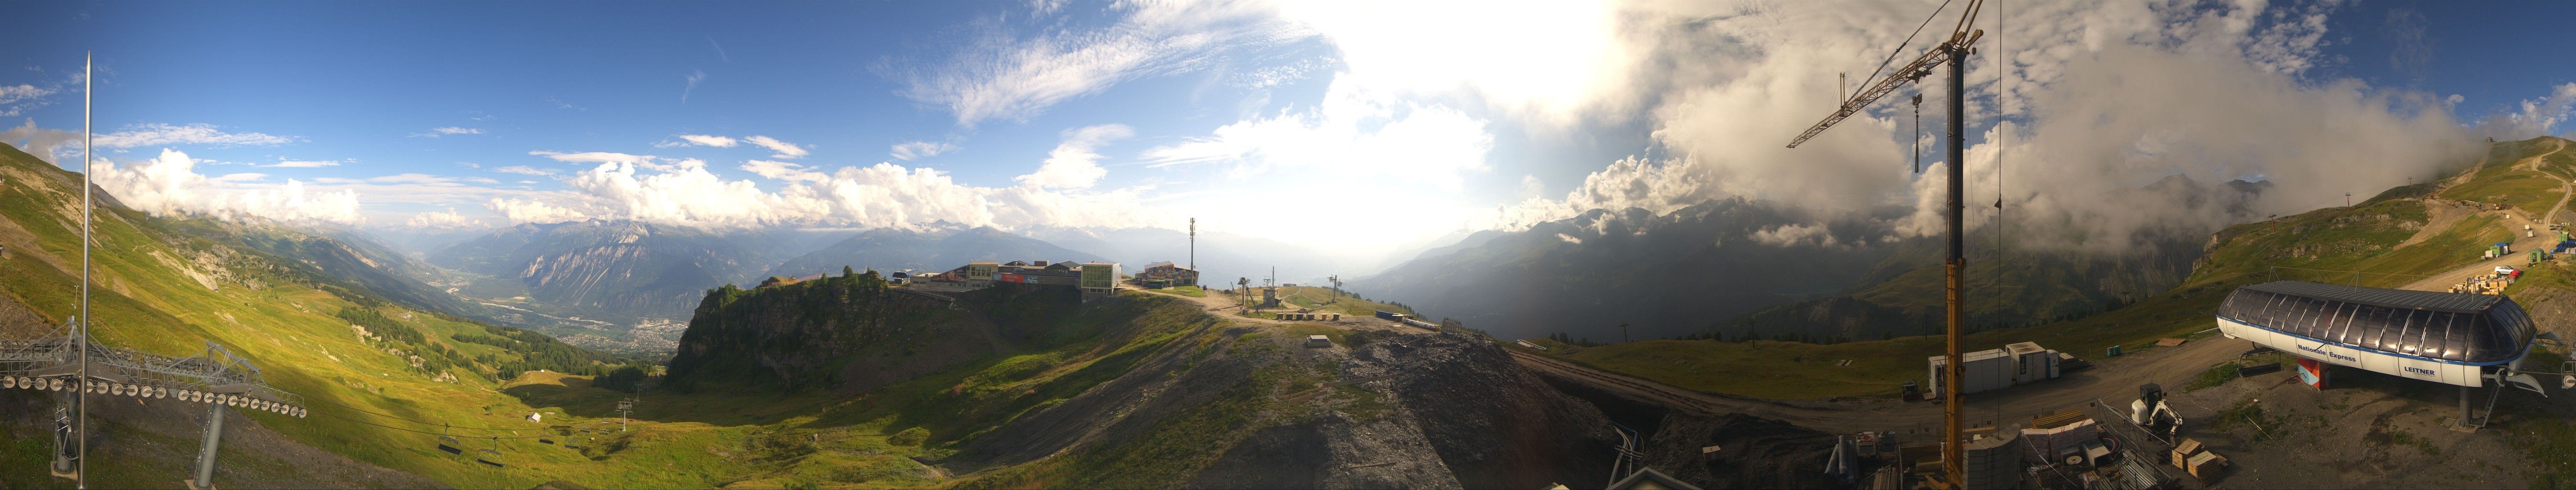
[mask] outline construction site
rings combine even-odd
[[[2177,330],[2143,344],[2109,345],[2096,362],[2026,341],[1971,353],[1962,323],[1962,228],[1961,167],[1948,166],[1945,352],[1927,358],[1925,375],[1874,395],[1800,400],[1725,395],[1669,384],[1705,374],[1663,376],[1668,368],[1599,368],[1653,364],[1611,357],[1601,347],[1545,338],[1513,341],[1515,358],[1624,413],[1634,426],[1663,426],[1674,417],[1752,417],[1802,429],[1795,457],[1764,462],[1809,468],[1811,479],[1765,484],[1849,488],[2277,488],[2561,486],[2547,447],[2567,441],[2559,420],[2570,413],[2549,391],[2576,389],[2576,372],[2556,331],[2568,326],[2563,298],[2552,297],[2549,308],[2528,309],[2513,298],[2530,270],[2564,274],[2558,256],[2576,248],[2567,226],[2557,221],[2576,185],[2545,167],[2566,144],[2482,167],[2450,179],[2388,191],[2430,216],[2396,249],[2442,236],[2438,271],[2420,265],[2340,270],[2275,266],[2170,296],[2193,297],[2197,320],[2174,320]],[[1827,117],[1790,142],[1791,149],[1907,86],[1945,71],[1947,93],[1949,162],[1962,158],[1961,102],[1965,59],[1984,34],[1972,24],[1983,3],[1971,1],[1952,31],[1912,62],[1862,80]],[[1746,449],[1714,443],[1681,458],[1648,459],[1684,481],[1743,483],[1725,475]],[[2505,172],[2532,173],[2549,182],[2550,200],[2513,207],[2505,197],[2474,194]],[[2311,228],[2263,225],[2241,236],[2293,238]],[[1822,371],[1851,367],[1855,360],[1799,356],[1788,362],[1823,363]],[[2311,257],[2319,253],[2305,247],[2262,251],[2262,257]],[[2222,234],[2210,244],[2212,259],[2230,235]],[[1643,348],[1610,350],[1663,359]],[[2389,217],[2343,216],[2337,223]]]

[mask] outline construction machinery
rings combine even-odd
[[[2129,421],[2153,434],[2170,440],[2177,436],[2185,420],[2166,403],[2166,393],[2156,384],[2150,383],[2139,386],[2139,398],[2132,402]]]
[[[1949,36],[1912,61],[1876,81],[1864,79],[1864,89],[1844,100],[1831,114],[1793,139],[1787,146],[1794,148],[1890,94],[1931,74],[1934,68],[1947,63],[1948,70],[1947,199],[1944,208],[1948,224],[1948,244],[1945,265],[1947,355],[1951,365],[1961,365],[1964,316],[1962,303],[1964,262],[1963,204],[1965,118],[1964,95],[1966,67],[1964,63],[1983,31],[1972,26],[1983,5],[1982,0],[1969,0]],[[1966,487],[1963,427],[1964,417],[1960,390],[1945,391],[1944,470],[1950,488]],[[1962,386],[1961,370],[1949,370],[1947,386]]]

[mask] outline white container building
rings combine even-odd
[[[1974,393],[2055,378],[2061,375],[2058,352],[2044,348],[2033,342],[2021,342],[2008,345],[2004,348],[1962,353],[1963,363],[1966,367],[1962,372],[1963,393]],[[1943,394],[1947,384],[1946,372],[1947,356],[1931,356],[1927,359],[1931,379],[1929,396],[1937,397]]]

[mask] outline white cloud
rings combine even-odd
[[[1326,2],[1282,2],[1280,16],[1311,29],[1337,49],[1343,70],[1333,81],[1363,92],[1436,96],[1454,93],[1472,93],[1492,107],[1547,123],[1568,123],[1583,114],[1632,113],[1641,95],[1630,79],[1644,53],[1622,36],[1621,3],[1581,1],[1519,2],[1475,8],[1444,2]]]
[[[426,212],[417,214],[405,221],[405,225],[411,228],[426,230],[452,230],[489,228],[488,224],[481,220],[466,217],[456,212],[454,208],[448,208],[444,211]]]
[[[941,142],[916,141],[892,145],[889,156],[899,160],[912,160],[918,158],[925,158],[934,156],[957,149],[957,145]]]
[[[1227,2],[1107,3],[1102,7],[1124,14],[1116,24],[1093,32],[1054,27],[1024,40],[1001,34],[987,34],[986,39],[958,44],[965,48],[922,72],[889,74],[907,81],[906,96],[918,102],[942,106],[954,114],[959,125],[970,127],[988,120],[1023,121],[1061,102],[1099,92],[1119,82],[1143,77],[1196,71],[1216,64],[1218,55],[1235,47],[1278,44],[1305,37],[1304,32],[1274,18],[1265,4]],[[1040,9],[1034,21],[1060,26],[1062,19],[1051,9]]]
[[[411,134],[410,137],[419,137],[436,138],[448,135],[478,135],[485,134],[484,131],[478,128],[470,128],[450,126],[444,127],[433,128],[427,132]]]
[[[58,91],[54,89],[25,84],[12,86],[0,85],[0,117],[19,116],[28,111],[47,105],[46,97]]]
[[[1103,157],[1095,151],[1098,147],[1135,135],[1131,127],[1118,124],[1105,124],[1068,130],[1062,133],[1063,140],[1035,172],[1014,178],[1020,183],[1043,188],[1089,188],[1108,173],[1097,162]]]
[[[551,169],[538,169],[526,166],[520,166],[514,165],[492,169],[496,172],[529,175],[552,175],[558,172]]]
[[[2492,137],[2500,141],[2525,139],[2548,134],[2576,110],[2576,83],[2565,83],[2552,88],[2547,96],[2518,101],[2514,111],[2495,114],[2479,122],[2474,130],[2484,136]],[[2456,93],[2450,103],[2458,104]]]
[[[735,147],[739,140],[730,137],[706,135],[682,134],[676,136],[689,144],[725,148]]]
[[[629,219],[675,225],[722,229],[778,225],[913,228],[936,222],[1015,229],[1033,226],[1134,226],[1162,215],[1144,206],[1140,189],[1050,189],[1032,185],[997,188],[965,185],[943,172],[926,168],[908,168],[888,163],[832,169],[780,161],[748,160],[740,168],[785,185],[770,191],[749,180],[728,181],[707,171],[703,165],[674,165],[658,170],[633,162],[608,162],[566,178],[567,190],[485,201],[486,206],[516,222],[550,222],[586,218]]]
[[[215,177],[211,180],[222,182],[253,182],[265,180],[268,175],[261,173],[231,173]]]
[[[343,162],[337,161],[305,161],[285,160],[275,164],[259,165],[254,165],[260,167],[297,168],[314,168],[338,166]]]
[[[1968,63],[1970,123],[1989,127],[1967,152],[1968,193],[1994,199],[1999,183],[2014,221],[2066,228],[2068,244],[2121,249],[2141,232],[2212,228],[2258,216],[2225,205],[2205,186],[2233,178],[2263,177],[2275,184],[2254,207],[2278,211],[2349,192],[2366,193],[2433,176],[2438,166],[2454,160],[2466,137],[2437,95],[2376,89],[2352,80],[2303,81],[2320,62],[2328,6],[2198,3],[2022,3],[1988,11],[1979,24],[1989,31]],[[1662,213],[1712,199],[1735,197],[1776,200],[1824,212],[1856,213],[1892,205],[1915,211],[1885,224],[1905,235],[1937,234],[1944,179],[1938,165],[1918,176],[1904,165],[1908,135],[1903,103],[1885,101],[1794,150],[1781,146],[1829,110],[1837,95],[1836,72],[1862,77],[1930,10],[1924,4],[1788,3],[1778,4],[1618,3],[1615,52],[1647,61],[1630,65],[1629,81],[1562,104],[1534,98],[1528,107],[1593,109],[1636,103],[1647,111],[1659,157],[1615,161],[1560,198],[1529,200],[1502,208],[1497,222],[1507,227],[1570,216],[1588,209],[1638,207]],[[1834,237],[1819,225],[1766,229],[1765,243],[1849,244],[1879,237]],[[2561,100],[2544,97],[2510,120],[2537,124],[2565,111]],[[2141,189],[2176,174],[2200,182],[2202,189]],[[1938,93],[1926,96],[1925,125],[1940,128]],[[1994,179],[1998,153],[2009,167],[2008,182]],[[1470,80],[1477,91],[1491,98],[1494,88]],[[1901,102],[1916,85],[1882,100]],[[1921,38],[1898,61],[1920,54]],[[2017,120],[1994,130],[1999,113]],[[1368,55],[1345,53],[1363,67]],[[2013,144],[1999,153],[1998,138]]]
[[[188,144],[226,146],[268,146],[299,142],[301,138],[289,136],[277,136],[254,132],[240,133],[227,133],[210,124],[173,125],[160,123],[128,125],[122,131],[94,136],[93,143],[100,147],[115,148]]]
[[[625,163],[648,162],[658,158],[654,156],[607,152],[580,152],[576,153],[541,150],[529,151],[530,155],[546,157],[557,161],[571,163]]]
[[[1563,233],[1557,233],[1556,236],[1562,241],[1573,244],[1579,244],[1584,243],[1582,239]]]
[[[32,118],[27,118],[23,125],[8,128],[0,131],[0,143],[8,143],[33,156],[58,165],[67,159],[71,159],[76,163],[80,145],[80,132],[38,127]]]
[[[233,174],[211,179],[195,172],[196,161],[179,151],[165,148],[157,158],[124,163],[102,162],[92,180],[102,189],[114,195],[126,205],[158,215],[194,214],[230,219],[252,216],[287,222],[317,221],[350,224],[361,223],[356,193],[346,190],[335,192],[308,192],[303,182],[291,178],[282,185],[246,185],[239,182],[258,180],[255,174]]]
[[[737,168],[774,180],[801,181],[820,181],[828,179],[828,175],[801,169],[803,165],[795,163],[760,160],[750,160]]]
[[[571,209],[560,207],[533,199],[505,198],[493,198],[485,205],[514,223],[553,223],[590,218],[587,213]]]
[[[680,97],[680,101],[685,104],[690,94],[707,76],[702,70],[697,70],[693,69],[689,74],[684,76],[685,83],[683,92]]]
[[[1228,165],[1230,174],[1238,178],[1275,170],[1341,175],[1356,180],[1380,178],[1452,191],[1462,188],[1464,174],[1488,169],[1486,158],[1494,143],[1483,121],[1447,107],[1388,103],[1345,90],[1337,83],[1325,102],[1315,110],[1237,122],[1215,129],[1210,136],[1191,138],[1180,143],[1149,149],[1141,157],[1153,167],[1214,163]]]
[[[782,141],[766,136],[751,136],[743,139],[744,142],[763,147],[775,152],[772,158],[789,159],[800,158],[808,155],[809,151],[805,148],[795,144]]]
[[[1824,226],[1817,224],[1790,224],[1757,231],[1750,238],[1759,243],[1780,247],[1794,247],[1803,245],[1836,246],[1839,242]]]

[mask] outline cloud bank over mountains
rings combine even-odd
[[[1990,5],[1977,24],[1987,31],[1967,73],[1972,146],[1966,154],[1971,228],[1991,224],[1998,198],[2015,226],[2047,226],[2065,232],[2057,245],[2120,249],[2141,232],[2171,228],[2208,228],[2341,202],[2322,202],[2347,192],[2365,195],[2435,173],[2474,154],[2472,128],[2453,120],[2451,103],[2433,94],[2375,87],[2349,79],[2314,80],[2304,75],[2320,63],[2330,5],[2105,2]],[[1873,67],[1931,7],[1905,3],[1805,3],[1773,4],[1621,3],[1616,32],[1632,33],[1628,53],[1640,57],[1637,86],[1656,91],[1604,95],[1602,105],[1636,99],[1646,106],[1662,156],[1615,161],[1561,197],[1530,199],[1501,209],[1496,227],[1516,227],[1575,215],[1586,209],[1637,207],[1664,212],[1711,199],[1736,196],[1789,202],[1824,214],[1861,213],[1891,205],[1910,209],[1878,236],[1817,237],[1813,228],[1774,230],[1782,243],[1824,241],[1864,242],[1940,234],[1946,168],[1939,148],[1946,67],[1794,150],[1784,144],[1830,111],[1837,96],[1836,73]],[[2235,179],[2265,179],[2277,184],[2248,209],[2206,205],[2210,195],[2124,193],[2175,176],[2209,184]],[[1918,176],[1906,164],[1911,115],[1904,99],[1918,89],[1925,93],[1926,170]],[[2515,116],[2512,137],[2536,136],[2561,116]],[[1940,40],[1919,38],[1894,60],[1901,64]],[[2553,99],[2532,112],[2564,115],[2563,101]],[[1997,156],[2005,168],[1998,193]],[[1956,11],[1933,22],[1948,25]]]
[[[121,163],[99,162],[91,181],[130,207],[160,215],[195,214],[223,218],[258,217],[287,222],[322,222],[346,224],[362,223],[356,193],[350,190],[330,191],[308,190],[304,182],[290,178],[280,185],[253,185],[239,182],[245,180],[262,180],[265,176],[257,174],[234,174],[211,179],[195,172],[196,161],[180,151],[164,149],[157,158]]]
[[[1187,211],[1217,199],[1300,203],[1301,212],[1411,223],[1424,230],[1518,228],[1602,208],[1642,208],[1660,213],[1715,199],[1769,199],[1816,212],[1813,223],[1765,231],[1763,244],[1857,246],[1940,233],[1942,94],[1926,94],[1926,172],[1915,174],[1905,160],[1915,137],[1905,97],[1948,76],[1944,70],[1794,150],[1781,146],[1828,112],[1840,94],[1835,75],[1867,76],[1940,2],[1556,2],[1469,9],[1443,3],[1233,2],[1074,4],[1011,12],[924,56],[884,59],[871,70],[901,87],[891,94],[939,115],[944,137],[912,135],[862,144],[784,142],[776,129],[669,129],[625,146],[597,141],[513,147],[509,161],[456,162],[513,181],[406,173],[376,177],[282,179],[264,173],[216,173],[175,150],[101,171],[121,198],[153,210],[354,223],[390,202],[407,207],[367,225],[461,227],[589,219],[627,219],[720,229],[783,226],[908,228],[938,222],[1006,228],[1176,226]],[[1994,4],[1976,23],[1987,32],[1968,64],[1970,226],[1989,226],[1999,200],[2013,226],[2053,226],[2065,246],[2117,248],[2140,233],[2211,227],[2310,208],[2433,175],[2474,153],[2481,137],[2520,139],[2555,130],[2576,110],[2576,83],[2547,87],[2501,114],[2459,117],[2459,98],[2318,75],[2337,61],[2321,52],[2338,38],[2325,21],[2338,5],[2157,1]],[[1186,75],[1251,92],[1238,109],[1182,134],[1150,134],[1154,121],[1095,120],[1067,123],[1043,155],[979,157],[960,150],[980,127],[1026,122],[1128,82]],[[306,139],[206,124],[138,124],[99,136],[102,148],[294,147]],[[1645,132],[1645,148],[1628,158],[1554,163],[1572,168],[1548,180],[1497,164],[1517,143],[1588,140],[1609,131]],[[28,123],[0,136],[48,159],[77,154],[77,135]],[[2252,178],[2274,183],[2250,204],[2212,198],[2229,190],[2212,184],[2136,192],[2178,176],[2203,184]],[[411,142],[500,141],[506,126],[438,126]],[[351,171],[361,159],[275,159],[274,167]],[[39,103],[61,91],[29,85],[0,95],[0,103]],[[1299,80],[1321,81],[1316,99],[1272,103]],[[1911,60],[1953,18],[1947,13],[1893,61]],[[1009,169],[961,182],[955,164]],[[1859,216],[1877,226],[1823,226]],[[1333,247],[1393,246],[1312,242]]]
[[[540,155],[572,163],[597,163],[591,168],[562,177],[566,190],[522,198],[494,198],[486,205],[512,222],[555,222],[574,219],[625,219],[718,229],[793,226],[912,228],[937,222],[1018,229],[1033,226],[1127,226],[1158,217],[1140,200],[1141,189],[1093,190],[1105,170],[1099,164],[1099,147],[1134,134],[1124,125],[1100,125],[1065,131],[1062,143],[1042,162],[1007,188],[964,185],[943,171],[885,163],[836,167],[750,158],[737,168],[765,179],[729,180],[710,171],[704,161],[604,152],[546,152]],[[744,140],[787,156],[782,147],[760,142],[765,136]]]

